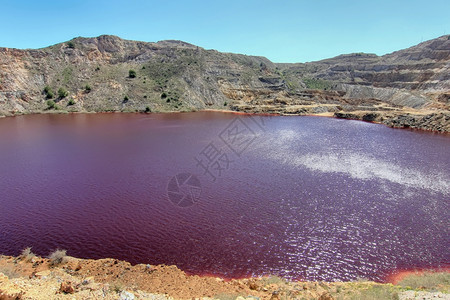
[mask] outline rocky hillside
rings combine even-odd
[[[61,112],[142,111],[152,112],[197,110],[206,108],[227,109],[250,112],[289,114],[321,114],[379,122],[398,127],[413,127],[441,131],[450,131],[450,36],[444,36],[401,51],[379,57],[373,54],[350,54],[316,62],[300,64],[274,64],[266,58],[227,53],[204,49],[181,41],[164,41],[152,43],[124,40],[114,36],[101,36],[94,38],[76,38],[67,42],[36,50],[25,50],[0,48],[0,115],[57,111]]]

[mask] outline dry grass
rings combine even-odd
[[[446,272],[426,272],[422,274],[410,275],[405,278],[398,283],[399,286],[410,289],[416,289],[432,291],[440,291],[448,293],[450,289],[450,273]]]
[[[32,259],[36,257],[36,255],[31,251],[31,247],[26,247],[28,248],[23,249],[21,255],[18,257],[22,260],[26,262],[30,262]]]
[[[21,275],[15,271],[16,270],[12,267],[7,265],[5,266],[0,267],[0,273],[2,273],[8,277],[9,279],[21,277]],[[0,298],[1,300],[1,296]]]
[[[66,250],[57,249],[52,253],[49,256],[50,264],[53,265],[57,265],[62,264],[66,262]]]
[[[367,300],[379,300],[377,299],[395,300],[399,299],[399,289],[395,287],[385,285],[387,286],[373,286],[366,288],[351,290],[346,293],[342,294],[335,294],[334,296],[336,300],[344,300],[351,299],[358,300],[362,299]]]

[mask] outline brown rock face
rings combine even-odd
[[[343,55],[322,61],[298,64],[274,64],[266,58],[219,52],[205,49],[180,41],[165,41],[150,43],[124,40],[117,37],[104,35],[94,38],[77,38],[67,42],[36,50],[25,50],[0,48],[0,115],[53,111],[85,112],[92,111],[184,111],[208,108],[229,109],[250,112],[264,112],[286,114],[323,114],[365,112],[368,121],[379,118],[366,114],[375,111],[398,111],[395,116],[426,111],[427,114],[448,112],[450,108],[450,35],[425,42],[413,47],[382,56],[360,53]],[[68,97],[58,97],[57,92],[61,87],[68,91]],[[53,100],[57,105],[49,106],[46,100]],[[136,77],[128,76],[130,70],[135,70]]]

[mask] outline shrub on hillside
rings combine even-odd
[[[54,98],[54,93],[51,88],[51,87],[47,85],[46,87],[45,85],[44,91],[43,91],[46,96],[47,99],[51,99]]]
[[[51,100],[48,100],[47,103],[47,109],[52,109],[56,108],[56,106],[55,101]]]
[[[31,247],[26,247],[28,248],[23,249],[21,253],[20,258],[21,259],[27,262],[31,261],[36,255],[31,251]]]
[[[131,78],[135,78],[136,76],[136,71],[132,69],[130,69],[129,72],[129,77]]]
[[[49,255],[50,264],[53,265],[58,265],[64,263],[66,260],[66,250],[62,250],[58,249]]]
[[[65,89],[61,87],[61,88],[58,89],[58,95],[60,98],[64,98],[68,96],[68,91]]]

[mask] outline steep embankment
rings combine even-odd
[[[410,127],[449,132],[450,84],[450,36],[444,36],[413,47],[380,57],[363,53],[344,55],[322,61],[300,64],[275,64],[264,58],[207,50],[181,41],[165,41],[150,43],[124,40],[114,36],[102,36],[94,38],[77,38],[67,42],[36,50],[24,50],[0,48],[0,115],[61,111],[78,112],[97,111],[185,111],[209,108],[253,112],[288,114],[319,114],[381,122],[391,126]]]

